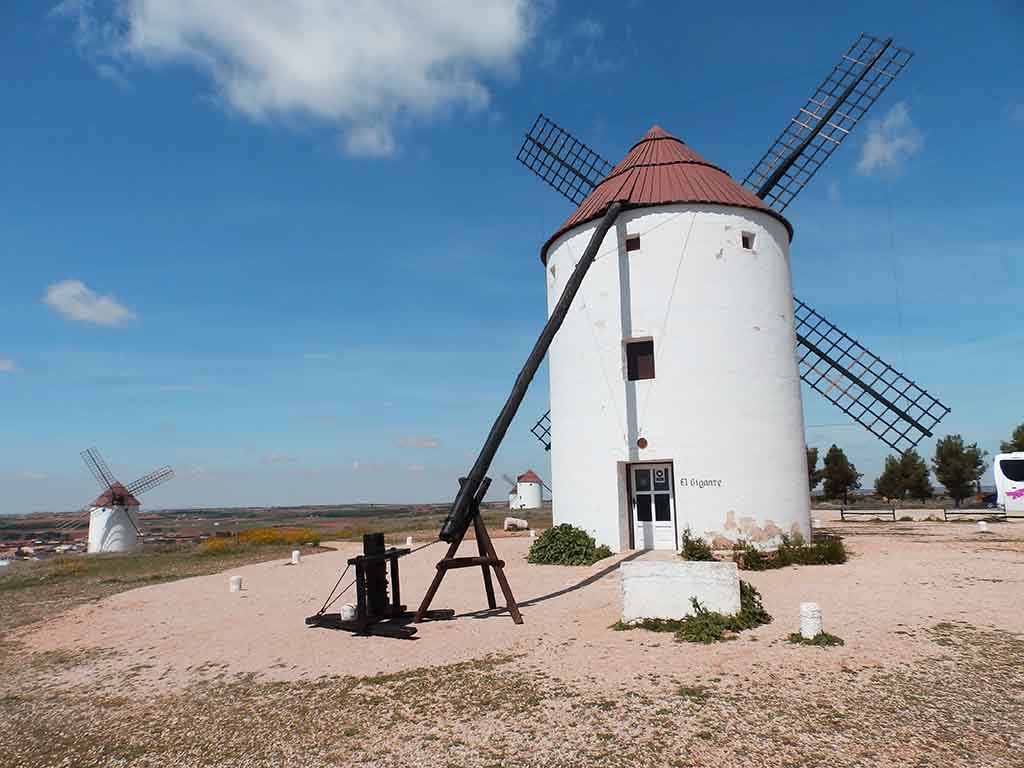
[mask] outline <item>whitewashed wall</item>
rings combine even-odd
[[[138,550],[141,545],[138,539],[136,528],[128,517],[129,513],[126,507],[93,507],[90,512],[87,553],[114,552],[130,552]]]
[[[787,232],[781,223],[767,214],[719,205],[673,205],[627,211],[609,233],[549,353],[552,435],[551,463],[554,519],[588,529],[617,552],[629,546],[625,464],[640,461],[670,461],[674,463],[676,507],[680,533],[685,526],[721,546],[742,537],[770,547],[784,533],[809,535],[809,506],[803,421],[796,356]],[[597,222],[570,231],[554,242],[548,252],[547,277],[549,310],[554,306]],[[656,379],[627,382],[624,339],[654,338]],[[625,253],[626,233],[641,235],[640,250]],[[741,232],[756,234],[754,251],[741,248]],[[641,435],[649,441],[646,450],[635,445]]]
[[[517,484],[517,495],[516,509],[537,509],[541,508],[543,504],[541,486],[539,483],[518,481]]]

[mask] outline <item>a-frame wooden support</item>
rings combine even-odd
[[[489,609],[497,608],[490,570],[493,569],[506,601],[507,608],[515,624],[522,624],[523,620],[516,601],[504,572],[504,562],[498,558],[491,540],[481,517],[480,506],[490,484],[490,478],[484,478],[472,500],[470,513],[473,523],[479,556],[475,557],[457,557],[456,554],[469,526],[465,526],[460,534],[452,541],[444,558],[437,563],[435,575],[414,618],[414,623],[418,623],[426,618],[432,601],[447,571],[451,569],[479,566],[481,568]],[[465,478],[461,478],[460,484],[465,482]]]

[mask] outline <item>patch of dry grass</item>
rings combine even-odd
[[[207,539],[198,545],[198,553],[205,555],[227,554],[257,547],[276,546],[319,546],[322,532],[309,528],[269,527],[258,527],[243,530],[233,536],[224,536]]]
[[[6,757],[14,765],[265,766],[289,765],[402,766],[410,765],[474,766],[772,766],[1017,766],[1022,746],[1019,725],[1024,718],[1024,639],[1009,633],[944,622],[928,631],[934,653],[925,661],[880,668],[851,669],[840,675],[804,673],[757,680],[719,679],[712,688],[674,673],[618,690],[585,688],[561,681],[505,655],[441,667],[373,677],[325,677],[299,682],[265,682],[248,675],[202,681],[174,695],[124,698],[109,680],[58,690],[28,684],[34,679],[29,669],[0,681],[0,718],[18,738],[8,745]]]

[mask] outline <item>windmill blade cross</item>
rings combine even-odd
[[[141,495],[166,482],[174,477],[174,470],[169,466],[165,466],[150,473],[136,480],[127,486],[128,492],[135,496]]]
[[[828,159],[912,58],[913,52],[894,46],[891,39],[884,40],[862,33],[786,126],[772,145],[747,175],[742,184],[781,213]]]
[[[105,488],[111,488],[116,481],[105,461],[104,461],[97,448],[93,447],[81,452],[82,459],[94,475],[101,486]]]
[[[544,445],[545,451],[550,451],[551,447],[551,431],[550,408],[537,421],[531,429],[531,433]]]
[[[801,379],[806,383],[889,446],[901,454],[915,448],[921,440],[932,435],[934,427],[950,412],[950,408],[880,358],[799,299],[794,299],[796,306],[795,319]]]
[[[64,532],[77,529],[85,526],[87,522],[87,518],[81,515],[77,515],[75,516],[63,521],[54,527],[54,530],[60,532]]]
[[[590,193],[595,186],[613,170],[613,165],[584,143],[577,139],[541,113],[526,135],[516,158],[542,180],[576,205],[580,204]]]

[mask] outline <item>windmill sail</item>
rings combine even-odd
[[[545,182],[576,205],[580,204],[590,193],[595,186],[612,171],[613,165],[541,113],[526,136],[516,157],[519,161]]]
[[[795,321],[801,377],[803,381],[892,448],[902,454],[914,448],[923,438],[931,436],[934,428],[950,409],[929,393],[877,356],[799,299],[795,299],[796,304]]]
[[[794,116],[743,181],[743,185],[781,213],[847,136],[912,58],[912,52],[892,45],[891,39],[885,40],[862,34]]]
[[[551,431],[550,408],[538,420],[531,429],[531,433],[544,445],[545,451],[550,451],[551,445]]]
[[[171,467],[165,466],[146,475],[136,480],[128,485],[127,489],[130,494],[134,496],[140,495],[166,482],[174,477],[174,472]]]
[[[105,488],[110,488],[115,484],[116,480],[97,448],[93,447],[81,453],[82,458],[96,478],[100,485]]]

